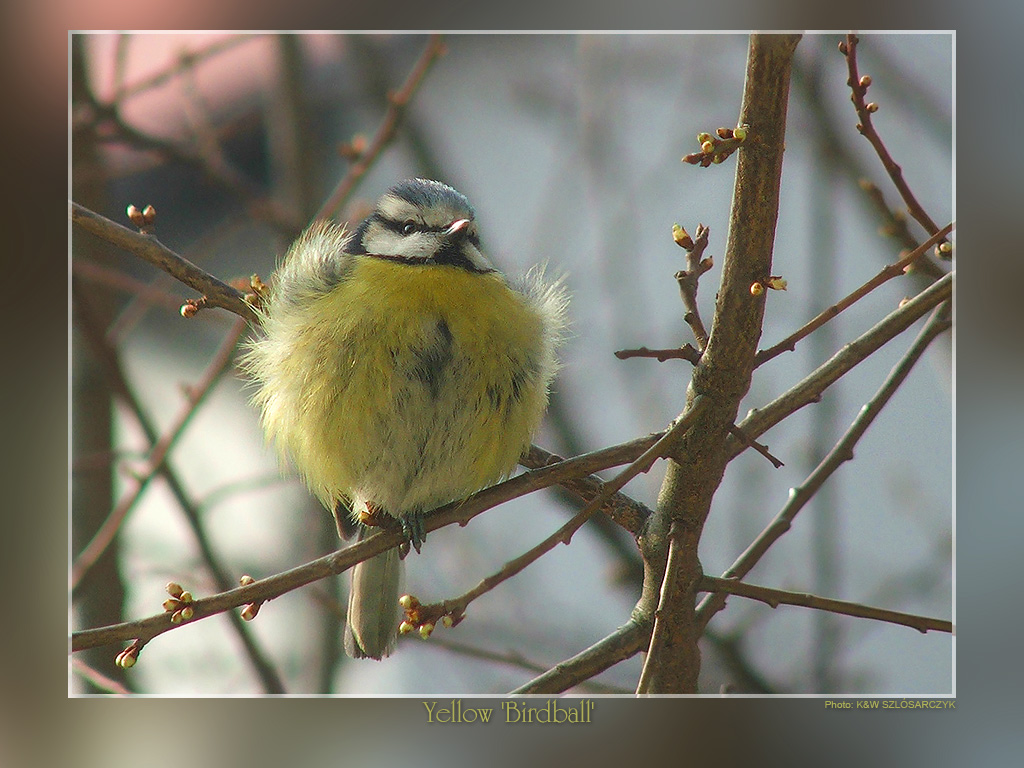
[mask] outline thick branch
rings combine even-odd
[[[738,124],[750,126],[738,159],[729,234],[717,304],[708,345],[693,375],[687,399],[706,394],[714,403],[686,437],[669,464],[656,512],[662,519],[660,529],[668,532],[667,563],[660,586],[653,633],[638,693],[696,693],[700,659],[697,642],[701,633],[695,615],[697,588],[703,574],[698,558],[698,545],[714,492],[720,483],[727,462],[726,441],[740,402],[749,387],[764,312],[765,294],[752,295],[751,285],[770,276],[782,167],[791,60],[799,39],[797,35],[752,35],[749,46],[744,96]],[[649,605],[656,585],[646,582],[641,601]],[[659,569],[654,565],[644,579],[656,578]]]

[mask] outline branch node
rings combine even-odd
[[[744,124],[734,128],[721,127],[716,130],[716,137],[704,131],[697,135],[697,140],[700,146],[700,152],[688,154],[683,157],[682,161],[692,165],[698,165],[702,167],[708,167],[712,164],[720,164],[739,148],[749,135],[749,126]]]
[[[399,627],[399,634],[407,634],[416,631],[424,641],[431,636],[438,622],[447,628],[455,627],[465,619],[465,606],[462,601],[447,601],[431,604],[422,604],[414,595],[406,594],[399,599],[399,605],[404,609],[404,618]]]
[[[156,210],[151,204],[147,205],[140,211],[134,204],[129,204],[126,209],[126,214],[133,225],[137,227],[140,233],[145,235],[149,235],[153,234],[155,230]]]
[[[695,238],[691,238],[684,228],[676,223],[673,227],[673,240],[687,252],[685,269],[677,271],[674,276],[678,284],[681,298],[685,309],[684,320],[691,328],[700,351],[706,347],[708,342],[708,334],[701,319],[696,299],[700,277],[714,266],[713,258],[702,258],[709,241],[710,228],[698,223]]]
[[[179,312],[182,317],[186,319],[190,319],[194,317],[203,309],[208,308],[209,298],[205,295],[195,299],[189,299],[180,307]]]
[[[135,639],[115,657],[115,664],[121,668],[126,670],[135,666],[139,655],[144,645],[139,639]]]

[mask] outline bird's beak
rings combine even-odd
[[[470,219],[459,219],[452,223],[445,232],[445,236],[449,237],[458,233],[463,232],[466,230],[470,223]]]

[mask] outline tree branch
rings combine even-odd
[[[720,484],[728,458],[725,441],[736,416],[740,400],[749,388],[767,292],[755,297],[749,288],[770,276],[780,187],[791,60],[800,36],[796,35],[752,35],[749,44],[744,96],[738,124],[749,126],[747,137],[739,151],[728,241],[710,338],[688,388],[688,401],[704,393],[714,404],[685,438],[668,466],[656,514],[662,518],[660,530],[667,530],[668,552],[660,587],[651,641],[637,693],[696,693],[700,663],[698,642],[700,631],[695,614],[697,587],[703,574],[698,557],[699,541],[715,490]],[[648,608],[655,586],[647,583],[641,600]],[[659,568],[653,564],[647,578],[656,578]]]
[[[817,401],[825,390],[854,367],[905,330],[925,314],[952,296],[955,272],[951,272],[895,310],[858,338],[847,344],[827,361],[797,384],[763,407],[753,410],[737,425],[750,438],[757,438],[773,426],[810,403]],[[730,460],[747,448],[733,438],[729,446]]]
[[[632,657],[646,646],[650,638],[651,626],[649,622],[635,618],[586,650],[560,663],[541,675],[510,692],[514,694],[554,694],[561,693],[603,672],[618,663]]]
[[[167,613],[111,626],[73,632],[71,648],[72,652],[113,643],[141,639],[143,643],[165,632],[206,617],[251,603],[261,603],[316,581],[344,571],[357,563],[397,546],[407,540],[400,532],[382,531],[371,537],[331,554],[279,574],[193,602],[193,618],[186,623],[172,624]],[[446,505],[427,515],[424,520],[425,531],[429,532],[454,523],[464,525],[478,515],[502,503],[542,488],[631,461],[665,436],[655,435],[563,461],[557,464],[528,472],[474,494],[467,500]]]
[[[905,613],[834,599],[822,597],[807,593],[802,593],[748,584],[737,580],[705,576],[700,582],[700,589],[719,595],[732,594],[760,601],[774,608],[781,604],[800,606],[834,613],[904,625],[925,633],[930,630],[953,633],[953,626],[951,621]]]
[[[568,545],[576,532],[616,493],[637,475],[648,472],[656,460],[670,454],[674,447],[711,404],[707,398],[699,396],[692,401],[689,407],[653,445],[611,480],[604,484],[601,491],[579,512],[563,525],[553,534],[520,556],[508,562],[497,572],[480,581],[477,585],[459,597],[436,604],[416,605],[411,611],[407,610],[407,621],[416,627],[433,626],[443,617],[451,618],[453,626],[461,622],[470,603],[519,573],[561,543]]]
[[[951,326],[948,303],[937,308],[904,356],[892,370],[875,395],[866,403],[846,432],[800,487],[791,490],[789,500],[772,521],[723,575],[724,579],[740,579],[749,573],[773,544],[790,529],[793,519],[822,485],[844,462],[852,460],[854,447],[908,375],[933,340]],[[705,597],[696,611],[698,620],[704,627],[714,614],[724,607],[727,595],[720,593]]]
[[[940,229],[919,203],[903,176],[902,169],[894,160],[873,125],[871,116],[878,108],[878,104],[866,104],[865,97],[871,82],[867,76],[861,77],[858,70],[856,52],[859,39],[856,34],[847,34],[845,43],[840,43],[840,50],[846,57],[849,74],[848,84],[851,89],[851,96],[859,121],[857,129],[871,144],[907,206],[910,213],[925,229],[932,236]]]
[[[178,58],[162,70],[130,84],[123,85],[115,89],[114,102],[120,103],[148,90],[154,89],[183,74],[204,61],[247,42],[263,39],[264,35],[238,34],[221,39],[202,47],[187,51],[183,51]],[[127,34],[122,39],[127,39]]]
[[[100,363],[109,387],[125,404],[133,414],[151,446],[156,446],[160,441],[159,434],[132,391],[115,350],[108,343],[92,311],[86,294],[78,292],[73,303],[73,307]],[[168,465],[165,457],[157,467],[179,504],[193,533],[202,558],[219,588],[225,589],[229,583],[224,567],[220,563],[207,536],[199,514],[178,477]],[[240,618],[232,615],[231,623],[267,692],[284,693],[283,683]],[[80,573],[75,585],[80,587],[84,573]]]
[[[432,637],[427,647],[465,657],[494,663],[507,665],[535,673],[544,673],[549,669],[548,665],[530,660],[517,651],[511,650],[502,653],[454,641],[449,638],[442,638]],[[630,695],[630,690],[589,679],[579,682],[581,692],[590,692],[600,694],[617,694]]]
[[[358,182],[370,169],[383,150],[392,140],[406,108],[418,89],[434,61],[445,53],[447,49],[440,34],[433,34],[430,38],[426,47],[400,89],[388,97],[389,106],[384,118],[369,146],[359,154],[358,158],[317,213],[316,218],[323,219],[331,217],[340,210]]]
[[[129,490],[121,499],[100,528],[72,564],[71,575],[72,591],[77,586],[113,540],[125,518],[148,486],[150,481],[160,473],[171,450],[207,394],[229,368],[233,358],[233,353],[246,326],[243,321],[238,319],[198,383],[190,389],[186,403],[181,412],[164,434],[153,444],[146,459],[144,470],[137,474]]]
[[[894,263],[883,267],[878,274],[844,298],[822,312],[798,330],[770,348],[758,352],[755,363],[759,366],[786,351],[794,351],[798,342],[868,294],[886,282],[907,272],[929,248],[941,241],[953,230],[953,223],[949,223],[914,250]]]
[[[166,272],[203,295],[200,303],[206,306],[222,307],[252,323],[256,320],[256,314],[241,292],[211,275],[165,246],[154,236],[134,231],[112,221],[73,201],[69,201],[69,216],[72,223]]]
[[[710,229],[702,224],[698,224],[694,237],[690,238],[684,229],[679,228],[676,241],[686,252],[686,268],[677,272],[675,276],[685,310],[684,319],[691,328],[698,348],[702,352],[708,344],[708,334],[701,318],[697,301],[697,295],[700,277],[713,267],[713,259],[702,260],[703,253],[708,245]]]
[[[635,538],[639,536],[652,511],[645,505],[620,492],[616,492],[606,499],[601,508],[603,514],[630,533]],[[593,474],[581,477],[567,479],[559,483],[561,487],[587,503],[603,492],[605,483]],[[521,465],[530,469],[535,469],[561,462],[565,459],[542,449],[532,444],[527,453],[520,461]],[[663,433],[658,433],[637,443],[638,455],[643,452],[640,446],[656,442]]]

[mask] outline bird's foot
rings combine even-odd
[[[368,527],[378,527],[390,531],[401,530],[403,536],[406,540],[399,547],[399,555],[403,560],[412,548],[419,554],[426,535],[423,514],[419,512],[410,513],[404,516],[399,520],[375,505],[368,502],[362,505],[357,515],[358,523]]]
[[[423,513],[415,512],[402,517],[401,522],[403,533],[408,539],[408,542],[401,551],[403,559],[409,550],[409,543],[419,554],[426,535]]]

